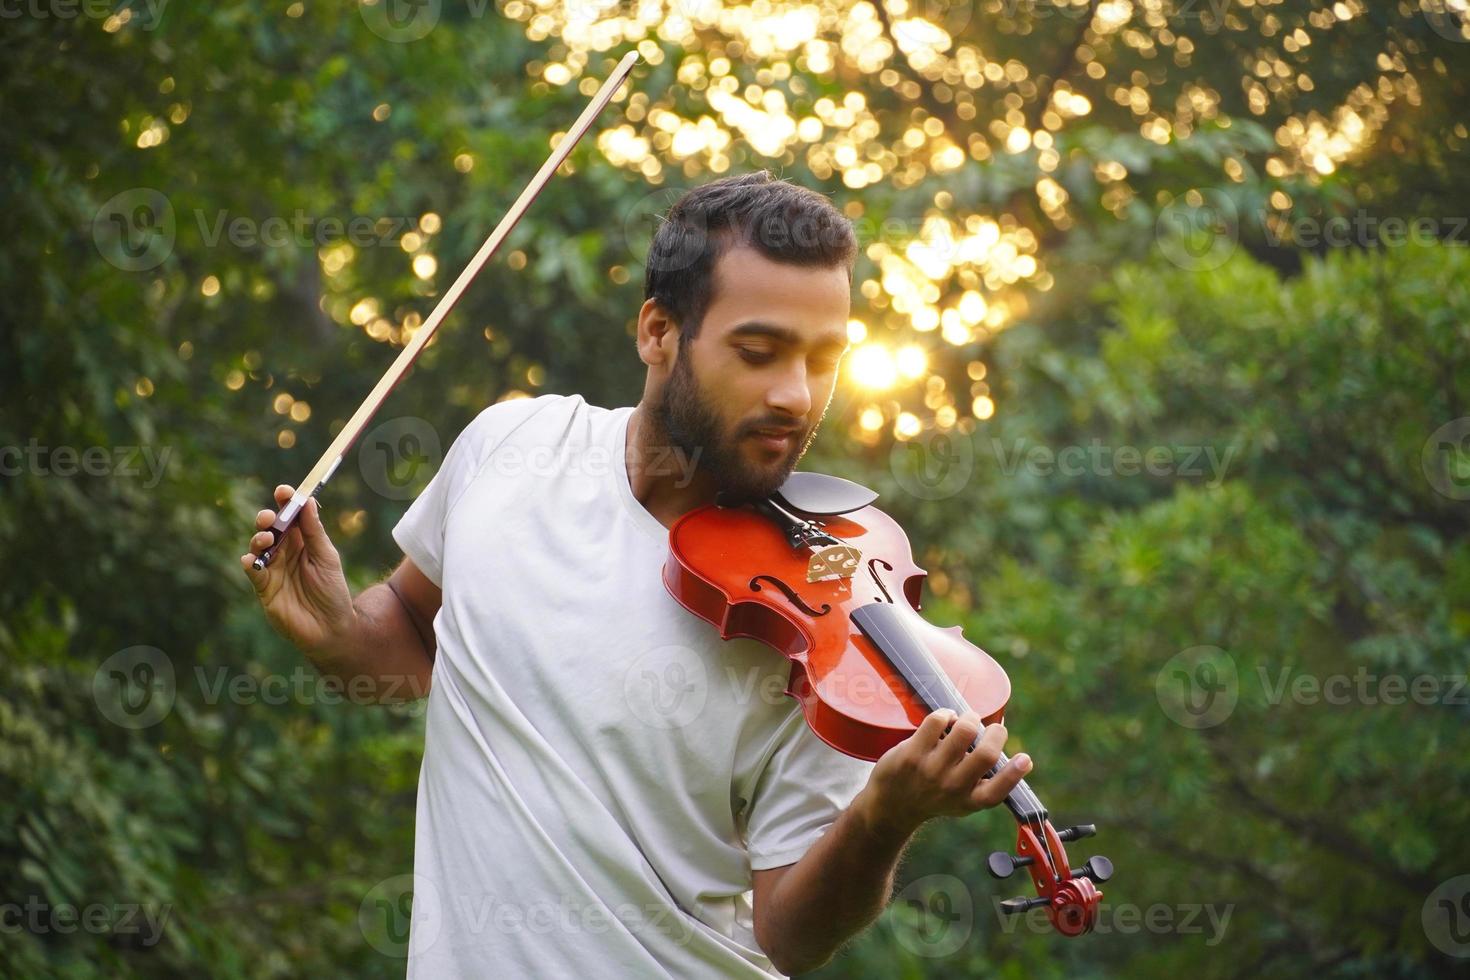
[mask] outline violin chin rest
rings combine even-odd
[[[838,477],[812,472],[793,472],[772,496],[779,502],[791,508],[811,515],[830,516],[852,512],[872,504],[878,497],[878,493],[857,483]]]

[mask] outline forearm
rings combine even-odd
[[[309,660],[324,676],[340,682],[349,699],[363,703],[397,703],[423,697],[428,691],[433,660],[434,642],[431,624],[418,624],[388,581],[367,588],[352,600],[354,615],[350,624],[336,639],[322,648],[303,651]]]
[[[873,922],[885,908],[891,896],[896,867],[916,827],[886,823],[878,818],[866,788],[801,859],[782,876],[755,922],[756,939],[778,969],[789,975],[810,971],[826,963],[847,940]]]

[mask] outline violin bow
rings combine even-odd
[[[467,288],[504,240],[620,87],[639,58],[637,50],[627,53],[592,98],[588,105],[471,260],[438,302],[432,312],[296,489],[291,499],[279,512],[271,527],[272,543],[252,563],[257,572],[269,565],[288,530],[292,527],[309,498],[316,495],[331,477],[384,401],[408,370]]]

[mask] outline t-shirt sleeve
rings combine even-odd
[[[437,472],[393,529],[393,537],[404,553],[434,584],[442,589],[444,544],[449,517],[455,505],[509,432],[538,409],[547,405],[554,396],[547,395],[536,398],[501,402],[487,407],[456,437]]]
[[[874,763],[847,756],[823,743],[809,728],[799,708],[795,708],[778,733],[778,743],[756,782],[747,823],[747,851],[753,871],[785,866],[798,861],[850,804],[866,782]]]

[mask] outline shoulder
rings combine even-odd
[[[539,396],[504,400],[487,406],[466,426],[460,438],[476,448],[492,450],[519,430],[559,424],[563,425],[578,413],[591,409],[579,394],[565,395],[548,393]]]

